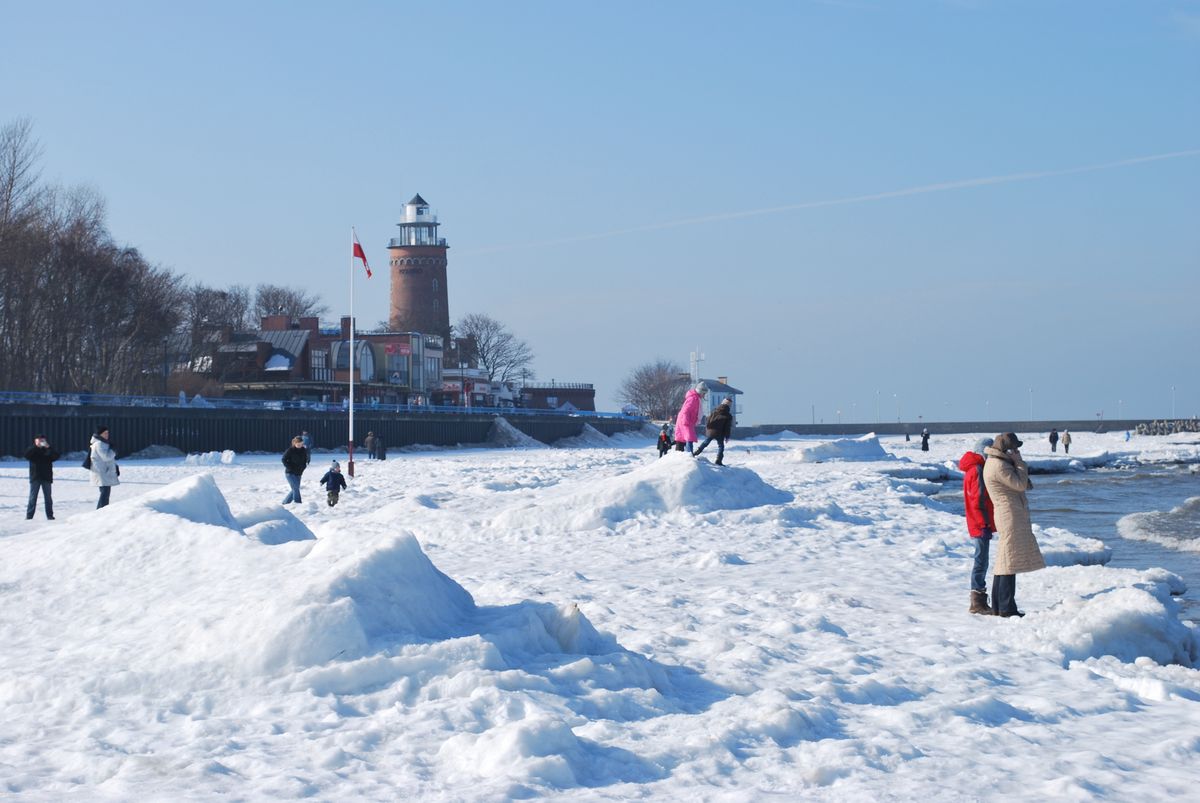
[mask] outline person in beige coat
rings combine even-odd
[[[1023,444],[1013,432],[996,436],[993,446],[986,448],[985,453],[989,459],[985,462],[983,476],[987,492],[993,503],[997,538],[992,589],[992,610],[1000,617],[1025,616],[1018,609],[1015,600],[1015,574],[1043,569],[1046,564],[1033,533],[1026,493],[1032,487],[1027,466],[1018,449]]]

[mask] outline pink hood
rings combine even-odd
[[[678,414],[675,426],[675,441],[680,442],[694,442],[698,440],[696,436],[696,427],[699,417],[701,402],[700,394],[695,389],[689,389]]]

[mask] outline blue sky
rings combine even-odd
[[[347,229],[354,224],[373,264],[382,269],[402,204],[419,191],[439,213],[450,248],[451,318],[482,311],[501,319],[534,347],[540,378],[596,383],[600,407],[613,409],[617,385],[635,364],[661,356],[684,362],[697,345],[708,355],[703,371],[744,389],[745,422],[794,422],[874,419],[877,390],[884,420],[909,419],[1028,417],[1031,387],[1036,417],[1144,416],[1169,416],[1173,384],[1178,415],[1200,414],[1196,343],[1200,322],[1200,0],[1125,2],[959,2],[602,3],[26,3],[1,1],[6,33],[0,53],[0,122],[30,116],[44,149],[43,174],[53,182],[94,185],[107,198],[112,233],[158,263],[208,283],[290,283],[317,292],[338,315],[347,309]],[[828,205],[821,203],[981,178],[1047,172],[1049,176]],[[358,294],[359,321],[373,323],[388,315],[385,270]],[[1165,153],[1175,157],[1080,172],[1057,172]]]

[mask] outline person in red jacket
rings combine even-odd
[[[971,590],[970,613],[987,615],[994,613],[988,603],[986,591],[986,576],[989,557],[990,541],[995,530],[993,505],[983,480],[983,470],[985,459],[984,450],[993,444],[992,438],[983,438],[976,442],[973,450],[964,454],[958,464],[963,474],[963,485],[965,509],[968,530],[975,547],[974,560],[971,576]]]

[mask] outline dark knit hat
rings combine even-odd
[[[1023,443],[1015,434],[1010,432],[1001,434],[996,437],[993,447],[1002,452],[1004,452],[1021,447]]]
[[[97,426],[95,434],[98,436],[103,435],[109,432],[109,427],[102,425]]]

